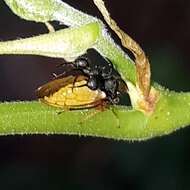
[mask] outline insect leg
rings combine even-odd
[[[73,91],[74,87],[75,89],[75,84],[77,80],[78,76],[76,75],[73,82],[72,89],[72,93]],[[80,86],[79,85],[79,87],[80,87]]]
[[[91,118],[92,118],[98,114],[106,110],[107,106],[107,103],[108,102],[104,101],[102,102],[98,105],[95,105],[95,109],[96,108],[93,112],[87,114],[86,118],[85,116],[82,120],[80,120],[79,124],[82,125],[82,123],[83,123]]]

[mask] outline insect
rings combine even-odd
[[[106,94],[102,91],[98,89],[96,90],[92,90],[86,86],[87,81],[87,77],[84,76],[79,73],[73,72],[73,74],[59,78],[53,80],[46,84],[45,84],[37,89],[37,96],[40,100],[40,101],[44,103],[52,106],[70,110],[83,109],[90,108],[103,105],[106,104]]]
[[[37,97],[43,102],[50,105],[58,107],[67,108],[71,110],[76,109],[88,108],[105,105],[109,103],[114,104],[118,104],[120,95],[123,92],[127,92],[127,86],[123,80],[122,80],[120,75],[114,70],[113,65],[109,62],[106,66],[98,65],[91,65],[88,59],[84,57],[80,57],[73,62],[61,65],[63,68],[64,72],[59,75],[55,75],[55,79],[48,83],[42,86],[37,89]]]

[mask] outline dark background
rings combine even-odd
[[[168,136],[157,138],[144,142],[130,142],[116,141],[98,138],[94,138],[73,136],[16,136],[0,137],[0,183],[1,189],[62,189],[79,189],[83,190],[90,189],[109,190],[124,189],[137,190],[141,189],[146,190],[151,190],[170,189],[175,190],[190,189],[190,129],[186,128]],[[189,55],[190,37],[190,1],[186,0],[153,0],[113,1],[105,0],[113,17],[124,30],[140,43],[147,54],[151,62],[152,72],[152,78],[156,81],[165,86],[180,91],[189,91],[190,73]],[[34,91],[41,84],[48,79],[59,60],[36,56],[0,56],[0,101],[25,100],[31,100],[35,99]],[[36,35],[40,33],[44,33],[48,31],[43,24],[36,23],[23,20],[14,15],[8,8],[3,1],[0,1],[0,40],[17,39]],[[91,0],[70,1],[66,0],[72,5],[90,14],[101,17]]]

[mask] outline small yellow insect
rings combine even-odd
[[[104,92],[98,89],[96,90],[92,90],[86,86],[87,80],[88,78],[82,75],[71,75],[64,77],[55,79],[45,84],[38,88],[36,92],[38,97],[40,101],[46,104],[56,107],[62,108],[67,110],[71,110],[82,109],[91,108],[99,106],[105,106],[107,102],[106,95]]]

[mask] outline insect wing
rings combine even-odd
[[[46,96],[49,96],[59,90],[59,89],[64,87],[69,84],[74,84],[75,80],[79,81],[84,80],[85,80],[85,77],[83,76],[67,76],[67,77],[56,79],[53,80],[39,87],[36,91],[37,98],[42,98]]]
[[[37,96],[40,100],[42,102],[51,106],[69,109],[82,109],[94,107],[101,105],[106,98],[106,96],[104,92],[100,90],[92,90],[88,88],[85,84],[86,84],[86,79],[88,79],[84,76],[69,76],[61,79],[56,79],[42,86],[37,89]]]

